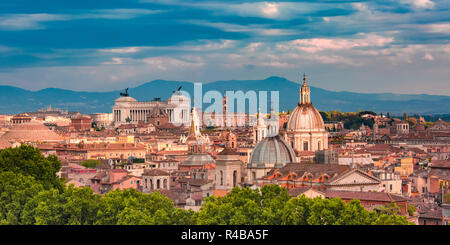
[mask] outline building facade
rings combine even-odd
[[[168,115],[168,122],[177,125],[189,125],[190,119],[189,110],[190,112],[190,99],[182,94],[180,91],[176,91],[167,101],[147,101],[139,102],[135,99],[129,96],[128,93],[122,94],[119,98],[115,100],[115,103],[112,109],[114,125],[116,127],[122,124],[142,122],[147,122],[150,115],[154,114],[155,109],[159,110],[163,113]]]

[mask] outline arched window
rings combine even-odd
[[[221,169],[220,174],[220,185],[223,185],[223,172]]]
[[[160,179],[158,179],[157,182],[157,189],[160,189]]]
[[[321,143],[322,142],[318,141],[318,148],[316,149],[321,150]]]
[[[166,189],[167,189],[167,179],[164,179],[163,182],[163,188]]]
[[[237,171],[235,171],[237,170],[233,171],[233,186],[234,188],[237,184]]]
[[[150,181],[151,190],[155,189],[154,188],[153,180],[151,178]]]

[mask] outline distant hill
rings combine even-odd
[[[314,106],[318,109],[324,111],[338,110],[342,112],[364,110],[368,110],[380,113],[389,112],[394,115],[403,113],[425,115],[450,113],[450,96],[428,95],[424,94],[412,95],[385,93],[371,93],[335,92],[311,86],[311,99]],[[30,111],[35,111],[40,108],[44,108],[50,105],[55,108],[68,109],[72,111],[79,111],[87,114],[97,112],[110,112],[115,100],[122,91],[100,92],[83,92],[51,88],[35,91],[30,91],[11,86],[0,86],[0,114],[12,114]],[[246,92],[250,90],[259,91],[279,91],[279,99],[280,110],[293,110],[297,104],[299,98],[298,94],[299,84],[280,77],[270,77],[263,80],[241,80],[219,81],[203,84],[203,94],[210,90],[222,91],[227,90],[241,91]],[[173,91],[182,85],[182,90],[187,91],[193,96],[193,83],[189,82],[157,80],[145,83],[137,87],[128,89],[131,96],[139,101],[149,101],[156,97],[166,100],[170,97]],[[270,100],[270,92],[267,96]]]

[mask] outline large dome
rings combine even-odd
[[[64,140],[64,138],[53,131],[52,131],[47,127],[40,122],[36,121],[32,121],[28,123],[18,124],[13,126],[10,130],[0,137],[0,140],[14,141],[19,142],[59,142]]]
[[[299,104],[294,110],[289,117],[287,125],[287,131],[325,131],[324,123],[322,117],[315,107],[310,103],[306,104]]]
[[[265,168],[272,167],[279,168],[283,167],[286,163],[296,162],[295,154],[293,150],[290,145],[279,136],[277,135],[275,136],[265,138],[255,146],[254,150],[253,150],[249,164],[248,168]]]

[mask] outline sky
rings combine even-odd
[[[388,92],[408,94],[431,94],[450,95],[450,1],[444,0],[318,1],[257,1],[151,0],[83,0],[71,1],[49,0],[1,0],[0,5],[0,84],[35,90],[51,87],[83,91],[108,91],[136,86],[157,79],[198,82],[210,82],[222,80],[257,80],[279,75],[293,81],[299,81],[303,73],[307,74],[309,85],[335,91],[348,91],[370,93]]]

